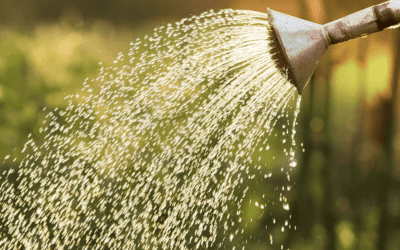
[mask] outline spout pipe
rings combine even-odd
[[[335,44],[347,41],[356,38],[368,35],[382,30],[400,23],[400,1],[395,2],[393,1],[389,1],[378,5],[370,7],[324,25],[324,29],[328,35],[328,39],[326,39],[329,44]]]
[[[375,6],[373,6],[327,24],[321,25],[268,9],[269,19],[273,27],[274,32],[287,62],[290,70],[288,78],[297,88],[300,95],[311,77],[317,66],[318,62],[322,57],[330,45],[339,43],[371,34],[382,30],[391,27],[395,28],[400,22],[400,0],[386,2]]]

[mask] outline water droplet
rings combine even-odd
[[[154,33],[129,43],[130,49],[128,54],[119,53],[111,66],[101,65],[99,75],[94,79],[85,79],[82,90],[68,96],[69,105],[64,109],[55,108],[53,113],[49,113],[39,130],[43,135],[43,145],[37,146],[31,137],[24,148],[24,156],[19,168],[11,169],[10,174],[17,170],[21,177],[17,192],[4,192],[14,188],[14,184],[0,176],[1,190],[0,203],[16,200],[26,201],[26,209],[35,208],[33,217],[11,225],[16,232],[26,232],[16,237],[27,248],[32,248],[38,238],[45,247],[53,244],[56,249],[87,247],[78,239],[85,238],[90,248],[99,249],[113,245],[125,250],[134,245],[144,249],[158,248],[185,249],[189,239],[196,249],[205,249],[215,243],[217,232],[224,232],[232,242],[235,234],[245,231],[247,220],[243,221],[241,211],[232,211],[225,201],[231,200],[241,206],[250,190],[246,182],[272,177],[272,172],[263,175],[264,166],[258,161],[255,170],[251,168],[253,159],[262,159],[255,148],[270,150],[271,137],[281,132],[278,123],[282,118],[285,137],[291,132],[293,144],[296,121],[289,122],[288,104],[297,95],[295,88],[267,52],[275,49],[270,42],[272,27],[265,13],[226,10],[217,13],[211,11],[201,16],[156,28]],[[10,209],[3,217],[24,218],[22,211]],[[110,237],[111,229],[134,237]],[[43,231],[49,220],[56,225],[50,233]],[[255,206],[265,209],[267,201],[258,199]],[[287,202],[285,197],[277,197],[267,202]],[[238,227],[232,235],[225,226]],[[89,232],[86,228],[96,228],[96,234]],[[238,174],[243,174],[237,182],[233,181]],[[149,237],[156,231],[163,235]],[[238,223],[234,223],[235,214],[239,216]],[[223,190],[236,190],[230,195]],[[235,65],[250,65],[235,69]],[[266,155],[265,162],[271,161],[270,156]],[[209,194],[216,198],[210,201]],[[4,244],[13,245],[13,240]],[[290,150],[291,161],[294,156]],[[191,221],[197,224],[184,223]]]

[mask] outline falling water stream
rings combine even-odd
[[[242,211],[248,188],[238,188],[249,179],[271,178],[271,174],[254,177],[251,169],[259,170],[267,165],[260,155],[269,150],[271,141],[278,131],[283,134],[288,161],[280,170],[288,175],[291,168],[296,166],[295,152],[297,147],[294,139],[296,119],[299,111],[300,100],[294,87],[287,80],[286,69],[281,64],[271,28],[266,14],[250,11],[223,10],[217,13],[212,11],[155,29],[154,34],[132,42],[129,54],[121,53],[110,67],[101,67],[98,78],[85,80],[82,91],[66,98],[70,104],[66,109],[49,111],[40,131],[45,141],[39,146],[31,137],[23,147],[24,159],[5,159],[4,163],[14,160],[19,162],[19,167],[4,171],[0,178],[0,249],[30,249],[213,249],[228,248],[229,242],[243,234]],[[290,209],[285,197],[276,200],[285,211]],[[253,204],[261,209],[268,210],[268,205],[260,201]],[[247,240],[243,239],[235,249],[244,249]],[[289,117],[289,110],[294,112],[295,119]],[[286,221],[281,230],[291,226]],[[285,129],[275,131],[278,125]]]

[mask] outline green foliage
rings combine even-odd
[[[349,74],[360,75],[355,63],[350,63],[347,69],[341,68],[333,76],[333,90],[329,97],[333,111],[329,111],[330,123],[320,118],[323,106],[318,104],[308,105],[312,97],[304,97],[300,117],[306,120],[296,127],[307,143],[306,148],[310,160],[301,162],[301,158],[306,156],[299,154],[295,155],[299,160],[298,169],[305,172],[305,186],[294,185],[289,213],[296,214],[299,208],[304,210],[302,215],[309,214],[312,219],[302,224],[295,221],[290,221],[298,227],[289,242],[290,249],[327,249],[326,244],[329,237],[333,237],[336,249],[377,249],[382,208],[376,196],[377,190],[388,187],[374,184],[375,176],[350,176],[348,170],[362,164],[356,159],[352,165],[341,163],[344,154],[339,149],[351,147],[342,143],[353,140],[353,133],[357,129],[346,130],[348,124],[356,126],[355,118],[349,121],[349,114],[356,113],[358,102],[353,96],[357,93],[356,89],[348,89],[351,77],[339,78]],[[123,51],[128,46],[129,40],[109,36],[110,32],[105,23],[97,23],[93,30],[69,30],[59,26],[43,26],[31,34],[26,34],[16,31],[3,31],[0,35],[0,160],[11,153],[12,159],[18,155],[30,133],[40,145],[43,135],[38,132],[49,110],[66,107],[67,103],[64,96],[78,94],[85,79],[97,77],[98,61],[109,61],[117,56],[118,51],[112,50],[107,44],[114,43],[119,45],[118,50]],[[286,239],[274,238],[274,245],[270,246],[270,233],[279,235],[280,227],[273,223],[271,213],[278,220],[286,217],[282,214],[282,205],[273,205],[272,201],[278,200],[283,181],[287,176],[279,170],[283,163],[278,160],[284,156],[281,146],[281,138],[271,136],[269,151],[255,149],[253,163],[261,157],[262,169],[257,169],[254,163],[246,169],[242,183],[237,189],[249,188],[248,194],[242,202],[242,214],[238,215],[248,226],[243,238],[238,237],[233,239],[232,246],[243,244],[241,240],[253,235],[263,241],[256,243],[250,243],[246,249],[277,249]],[[399,187],[391,198],[388,210],[398,222],[399,214]],[[390,235],[387,249],[398,249],[400,230],[393,230]],[[330,209],[335,217],[332,233],[326,222],[324,209]],[[255,182],[248,177],[254,175],[263,176],[273,172],[272,178],[265,178],[265,183]],[[338,152],[336,157],[326,157],[328,147],[335,147]],[[320,143],[321,130],[331,131],[332,136],[326,135],[324,144]],[[329,176],[335,179],[336,187],[326,190],[326,183],[330,182]],[[292,204],[296,198],[306,206],[295,208]],[[339,197],[332,195],[330,203],[326,203],[328,192],[337,192]],[[266,205],[265,210],[255,205],[255,200]],[[311,232],[308,237],[301,237],[308,227]],[[377,154],[374,146],[367,155]],[[141,32],[150,32],[149,27],[142,27]],[[310,114],[310,108],[316,109],[318,114]],[[277,156],[277,160],[268,162],[271,156]],[[294,169],[292,178],[297,178],[297,169]],[[236,203],[228,209],[237,209]],[[358,143],[355,148],[362,148]],[[327,168],[331,171],[328,177]],[[306,117],[310,115],[310,122]]]
[[[47,32],[34,35],[29,35],[14,31],[4,31],[0,35],[0,149],[0,159],[13,152],[14,148],[20,149],[27,140],[29,134],[33,133],[34,138],[39,138],[37,134],[43,115],[41,111],[45,108],[51,109],[65,107],[67,103],[64,98],[67,94],[75,93],[80,89],[85,78],[95,75],[98,61],[80,45],[85,38],[85,34],[81,32],[63,32],[55,27],[48,27]],[[20,150],[15,150],[14,154],[17,156]],[[58,36],[53,35],[58,31]]]

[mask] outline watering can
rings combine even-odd
[[[318,62],[327,50],[330,45],[343,42],[368,35],[372,33],[378,32],[390,27],[396,27],[400,22],[400,0],[389,1],[357,12],[335,21],[322,25],[318,24],[268,9],[268,16],[281,46],[282,50],[289,65],[289,79],[296,87],[300,95],[311,77],[317,66]]]

